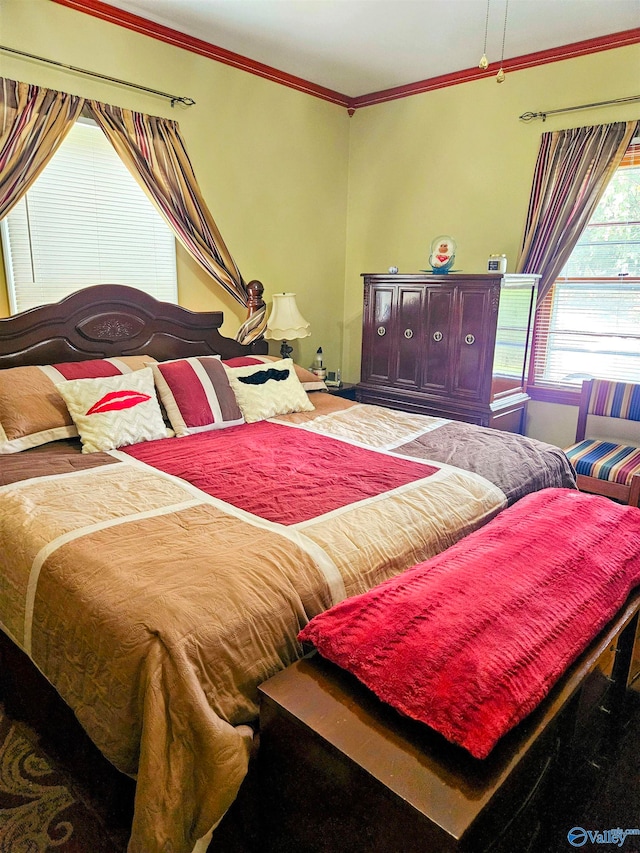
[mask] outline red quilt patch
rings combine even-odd
[[[437,471],[437,467],[386,455],[303,430],[263,421],[176,439],[142,443],[123,449],[126,453],[158,469],[186,480],[208,494],[265,519],[287,525],[298,523],[427,477]]]

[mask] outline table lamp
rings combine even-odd
[[[310,325],[300,313],[296,303],[294,293],[273,294],[273,303],[271,312],[267,322],[265,338],[282,341],[280,352],[281,359],[290,357],[293,350],[286,341],[310,336]]]

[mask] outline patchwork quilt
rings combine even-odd
[[[256,686],[302,654],[298,634],[312,617],[342,600],[366,590],[449,547],[528,492],[551,486],[575,487],[572,469],[559,449],[513,435],[427,417],[354,404],[320,393],[314,395],[315,410],[211,432],[146,442],[108,453],[81,454],[78,440],[62,441],[0,459],[0,628],[28,654],[74,712],[94,742],[118,769],[137,778],[135,813],[129,853],[189,852],[230,807],[246,772],[258,710]]]

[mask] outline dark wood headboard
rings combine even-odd
[[[57,303],[34,308],[0,321],[0,368],[71,361],[127,355],[147,354],[159,360],[207,354],[218,354],[226,358],[242,355],[267,353],[267,341],[261,340],[247,347],[219,333],[223,320],[222,312],[193,312],[173,304],[161,302],[137,289],[121,285],[95,285],[78,291]]]

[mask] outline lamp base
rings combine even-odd
[[[287,342],[283,340],[280,350],[280,355],[282,359],[290,358],[293,351],[293,348],[287,344]]]

